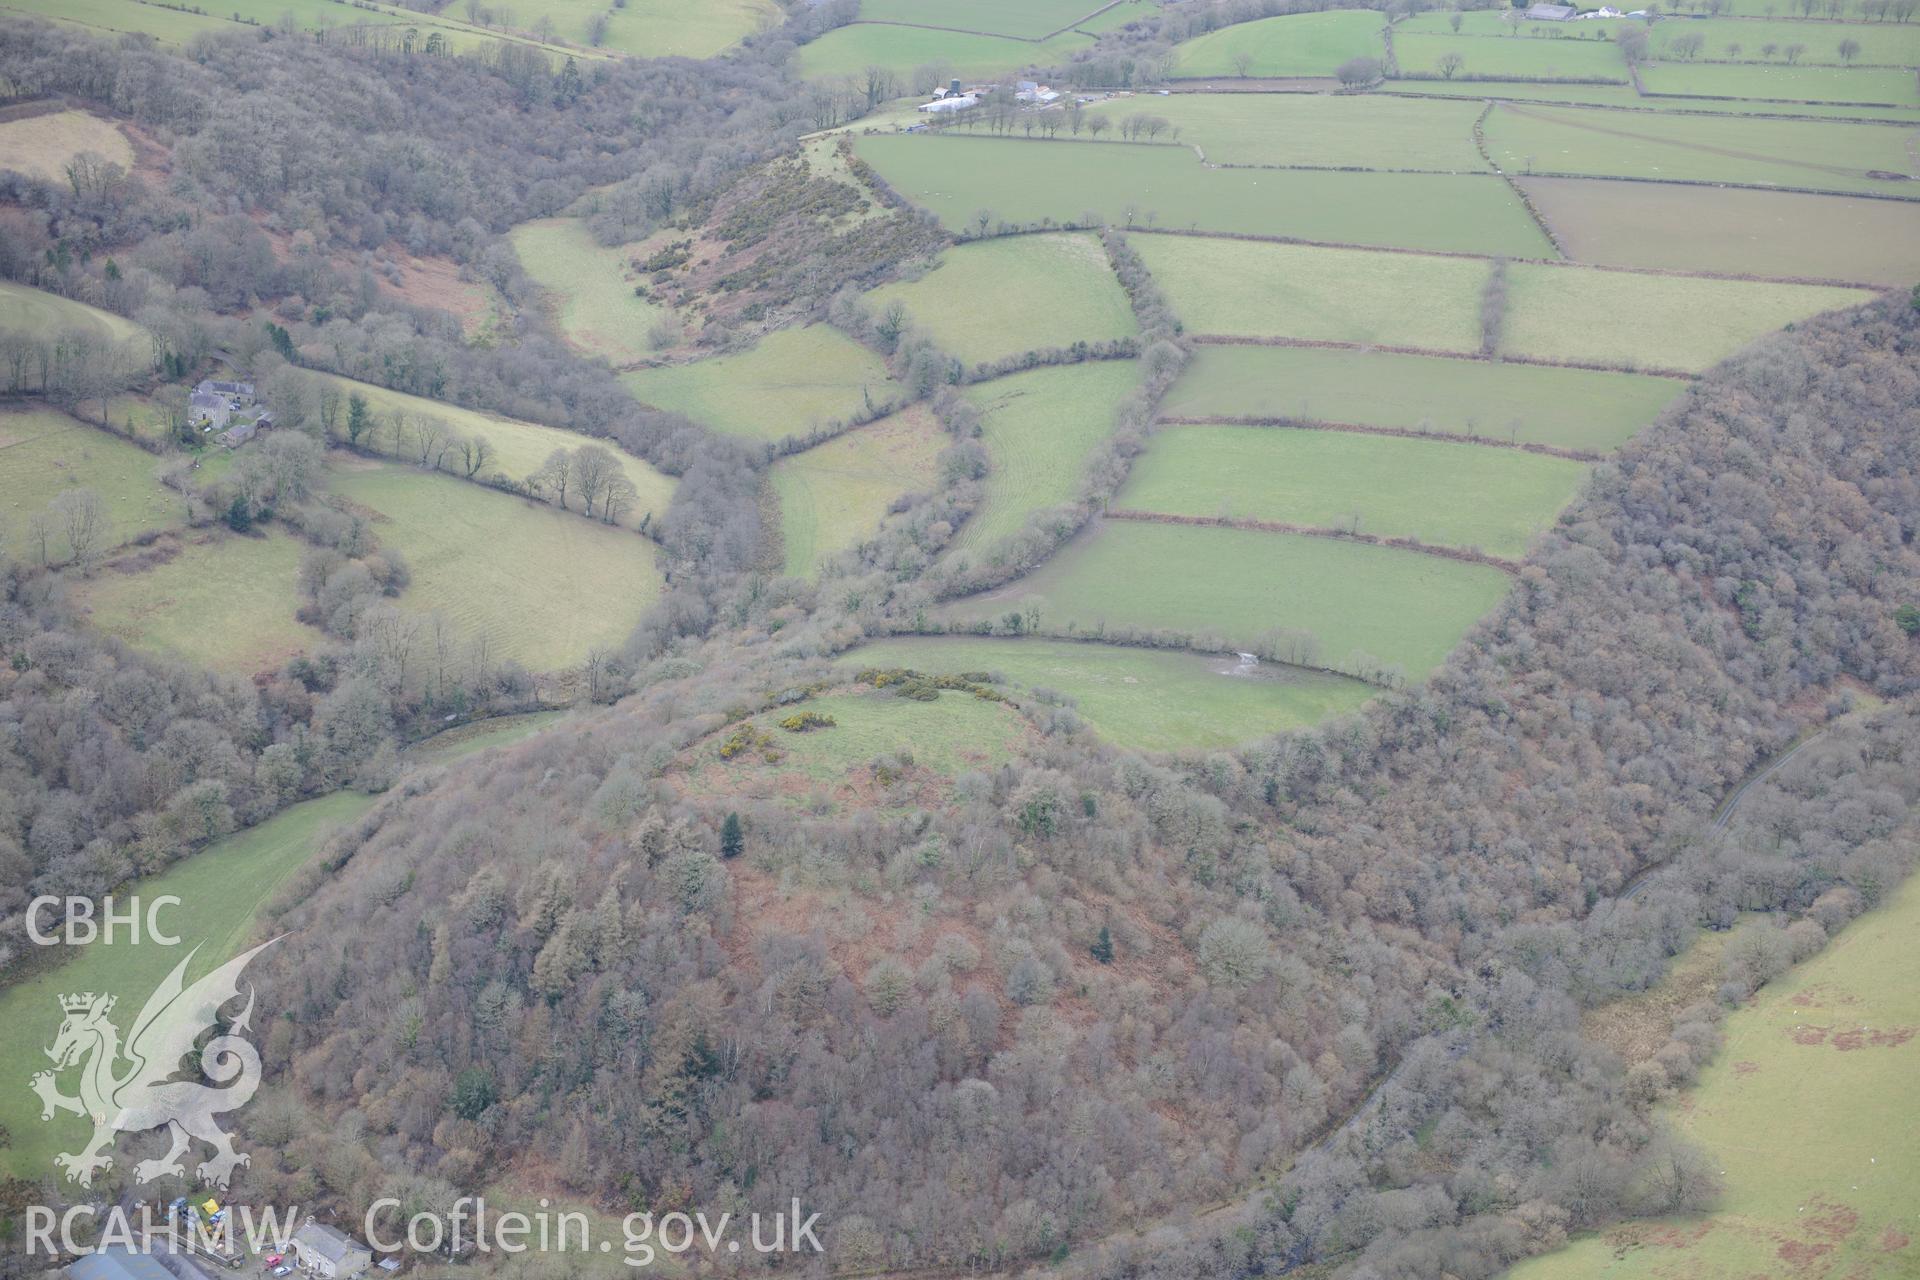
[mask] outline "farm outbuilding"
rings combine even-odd
[[[302,1269],[326,1280],[349,1280],[366,1272],[373,1263],[370,1249],[350,1236],[328,1225],[309,1220],[301,1225],[292,1238],[289,1246]]]
[[[1574,18],[1578,10],[1572,5],[1534,4],[1525,11],[1525,18],[1532,20],[1555,21],[1566,21]]]

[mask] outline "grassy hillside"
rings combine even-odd
[[[91,331],[125,348],[130,358],[150,359],[151,355],[145,331],[132,321],[109,312],[54,294],[8,282],[0,282],[0,327],[43,337],[65,330],[80,329]]]
[[[583,661],[593,648],[618,645],[663,587],[652,544],[631,533],[559,511],[547,505],[492,492],[442,475],[393,464],[350,461],[338,463],[328,485],[332,493],[374,513],[376,537],[404,555],[413,577],[397,604],[420,615],[444,614],[462,647],[484,635],[493,661],[517,660],[536,672],[569,668]]]
[[[1552,257],[1552,248],[1503,182],[1473,173],[1273,172],[1204,166],[1187,146],[1077,142],[1066,136],[1051,142],[961,135],[861,137],[856,148],[904,197],[936,213],[954,230],[976,223],[979,212],[1019,225],[1080,220],[1090,211],[1114,225],[1279,236],[1317,241],[1522,256]],[[1151,98],[1108,109],[1124,117],[1137,109],[1156,115],[1163,104],[1179,113],[1178,98]]]
[[[1355,57],[1384,58],[1383,14],[1364,10],[1342,10],[1279,16],[1225,26],[1175,47],[1172,74],[1181,77],[1330,77],[1343,62]]]
[[[1070,32],[1041,43],[992,35],[862,22],[838,28],[798,49],[795,65],[805,79],[819,81],[861,76],[869,66],[880,66],[907,80],[918,66],[936,64],[951,75],[971,80],[1038,66],[1054,66],[1092,43],[1092,37]]]
[[[729,805],[762,804],[804,808],[813,814],[942,806],[958,774],[1003,765],[1034,732],[1011,706],[950,690],[929,703],[857,687],[770,711],[711,734],[683,753],[668,776],[683,794],[696,800],[723,797]],[[832,724],[797,733],[780,728],[780,720],[801,711],[832,719]]]
[[[930,491],[936,480],[935,460],[949,439],[924,406],[916,405],[877,422],[856,429],[809,450],[780,459],[771,470],[770,481],[779,502],[786,573],[798,576],[813,574],[829,559],[875,533],[893,501],[909,493]]]
[[[1432,545],[1470,548],[1515,558],[1576,494],[1587,469],[1578,462],[1508,449],[1492,450],[1475,444],[1326,431],[1230,426],[1179,426],[1159,430],[1114,502],[1117,508],[1191,516],[1244,518],[1417,539]]]
[[[1354,710],[1377,693],[1370,685],[1336,676],[1264,663],[1250,673],[1234,658],[1039,638],[901,637],[861,646],[842,659],[845,668],[904,666],[933,674],[992,672],[1027,690],[1042,689],[1067,696],[1099,735],[1121,746],[1144,750],[1180,750],[1233,746],[1265,735],[1312,725],[1329,716]]]
[[[1913,197],[1912,183],[1869,173],[1914,174],[1916,162],[1907,149],[1905,131],[1880,125],[1827,121],[1763,120],[1695,114],[1622,113],[1563,107],[1507,104],[1496,107],[1485,124],[1486,141],[1493,160],[1509,173],[1575,174],[1626,178],[1719,182]]]
[[[1182,93],[1165,98],[1138,96],[1118,98],[1095,104],[1088,111],[1113,120],[1115,129],[1130,115],[1142,112],[1167,118],[1179,131],[1179,143],[1195,147],[1213,164],[1349,166],[1360,156],[1375,168],[1436,169],[1457,172],[1488,171],[1472,142],[1472,125],[1482,108],[1480,104],[1418,102],[1381,95]]]
[[[1169,416],[1290,417],[1549,445],[1601,453],[1616,447],[1648,423],[1682,391],[1682,382],[1636,375],[1362,351],[1292,347],[1200,347],[1160,407]]]
[[[1666,1114],[1669,1123],[1712,1155],[1726,1187],[1717,1211],[1697,1217],[1630,1223],[1584,1239],[1514,1269],[1511,1280],[1630,1280],[1681,1275],[1709,1280],[1825,1276],[1880,1280],[1914,1275],[1912,1187],[1920,1183],[1920,1150],[1913,1117],[1920,1114],[1920,1043],[1912,1038],[1920,1014],[1920,950],[1912,942],[1920,922],[1920,878],[1909,878],[1887,904],[1853,922],[1820,953],[1777,979],[1727,1017],[1720,1054]]]
[[[757,440],[772,441],[797,436],[892,402],[900,393],[879,357],[825,324],[777,331],[741,353],[622,374],[622,382],[637,399],[658,408],[680,412],[712,429]]]
[[[1553,359],[1584,360],[1652,368],[1704,369],[1762,335],[1826,310],[1861,304],[1873,296],[1869,291],[1831,287],[1637,275],[1603,271],[1517,264],[1510,271],[1510,298],[1501,346],[1502,353]]]
[[[1103,6],[1103,0],[973,0],[961,6],[941,0],[863,0],[859,16],[865,22],[910,24],[1034,40],[1064,29]]]
[[[587,354],[601,356],[616,364],[645,358],[656,348],[651,336],[654,327],[672,314],[669,308],[635,295],[636,284],[645,287],[641,274],[632,265],[639,246],[604,247],[596,242],[579,219],[560,217],[520,224],[509,235],[522,266],[550,295],[558,326],[568,341]]]
[[[1346,667],[1366,654],[1420,679],[1441,661],[1460,637],[1506,593],[1509,579],[1498,569],[1405,551],[1331,539],[1225,528],[1107,520],[1085,534],[1034,573],[1005,589],[954,603],[942,613],[956,625],[1001,618],[1012,611],[1037,609],[1040,630],[1098,638],[1108,629],[1170,630],[1215,637],[1235,649],[1253,648],[1265,635],[1284,630],[1305,631],[1318,640],[1321,665]]]
[[[1842,196],[1585,179],[1534,178],[1520,181],[1537,207],[1555,229],[1573,260],[1604,265],[1845,280],[1894,287],[1920,279],[1920,238],[1910,234],[1920,213],[1910,203]]]
[[[221,840],[169,871],[140,883],[139,894],[148,902],[167,894],[180,898],[179,906],[161,909],[161,926],[182,939],[179,947],[158,946],[144,936],[137,945],[122,935],[78,949],[64,964],[0,990],[0,1021],[14,1031],[0,1045],[0,1071],[23,1086],[0,1092],[0,1124],[11,1133],[12,1143],[0,1149],[0,1171],[29,1180],[58,1176],[52,1161],[55,1152],[78,1150],[92,1129],[84,1118],[63,1114],[42,1123],[37,1098],[23,1083],[48,1064],[42,1050],[52,1042],[62,1018],[58,997],[69,992],[108,992],[119,1000],[117,1016],[123,1027],[172,967],[198,946],[185,980],[191,982],[272,932],[258,913],[318,850],[329,833],[363,814],[373,798],[348,791],[296,805],[258,826]]]
[[[64,489],[92,489],[100,498],[106,526],[93,549],[106,550],[148,531],[182,526],[187,516],[184,498],[162,486],[154,476],[163,460],[122,439],[62,414],[40,411],[0,412],[0,526],[6,529],[15,552],[19,554],[29,518],[47,509],[49,502]],[[63,556],[64,536],[57,533],[51,548],[56,557]]]
[[[393,29],[395,40],[408,28],[416,32],[416,47],[423,48],[429,38],[437,33],[452,53],[462,53],[504,43],[539,49],[556,58],[569,54],[590,58],[609,56],[578,46],[569,48],[519,30],[478,26],[461,19],[459,10],[449,4],[445,13],[432,14],[371,0],[356,0],[350,7],[331,0],[222,0],[218,7],[156,4],[141,0],[0,0],[0,12],[30,15],[70,24],[104,35],[134,34],[150,36],[164,44],[185,45],[198,35],[255,35],[263,28],[291,20],[297,30],[309,34],[355,25]],[[526,20],[530,26],[537,18],[530,13]],[[694,0],[669,0],[683,5]]]
[[[943,350],[969,364],[987,362],[1033,350],[1133,336],[1139,329],[1097,237],[1085,233],[1000,238],[950,249],[935,268],[917,281],[885,285],[866,296],[876,315],[897,301],[906,308],[915,326],[931,334]]]
[[[781,21],[781,11],[775,0],[626,0],[618,5],[599,0],[546,0],[518,15],[519,25],[530,28],[544,17],[552,22],[557,37],[582,46],[594,42],[594,20],[603,14],[607,20],[598,48],[650,58],[668,56],[703,59],[719,55],[748,35]]]
[[[522,482],[539,470],[546,458],[557,449],[576,449],[589,443],[602,445],[617,456],[626,477],[634,484],[638,496],[624,523],[636,528],[649,512],[657,520],[669,505],[676,481],[613,443],[542,424],[521,421],[338,378],[329,379],[342,388],[365,397],[373,411],[383,420],[371,443],[375,449],[392,454],[398,450],[394,440],[394,419],[399,415],[440,418],[465,436],[483,436],[494,446],[496,457],[479,478],[498,473]]]
[[[133,148],[123,133],[111,122],[86,112],[71,110],[0,123],[0,169],[10,169],[53,182],[65,182],[65,169],[71,158],[88,151],[125,168],[133,167]]]
[[[321,633],[295,620],[301,602],[295,584],[304,543],[278,530],[241,537],[215,531],[134,554],[94,572],[73,593],[92,626],[139,648],[242,677],[277,668],[294,655],[315,649],[325,640]]]
[[[1150,235],[1132,237],[1133,245],[1190,331],[1213,335],[1296,338],[1409,346],[1460,352],[1473,352],[1480,342],[1479,303],[1489,268],[1483,261],[1312,247]]]
[[[1075,499],[1089,458],[1113,428],[1113,412],[1139,379],[1132,362],[1095,362],[1030,371],[970,387],[965,394],[983,412],[981,442],[987,450],[991,467],[982,502],[960,531],[955,547],[976,554],[1018,531],[1031,513]]]

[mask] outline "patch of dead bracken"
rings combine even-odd
[[[1831,1252],[1834,1247],[1830,1244],[1792,1240],[1781,1243],[1775,1252],[1779,1258],[1793,1268],[1792,1274],[1798,1276],[1808,1275],[1823,1256]]]
[[[1802,1220],[1803,1228],[1807,1231],[1832,1241],[1844,1240],[1859,1226],[1860,1214],[1846,1205],[1817,1199],[1811,1207],[1811,1211]]]

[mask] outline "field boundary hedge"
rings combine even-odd
[[[1184,515],[1120,508],[1103,513],[1110,520],[1203,527],[1215,527],[1323,538],[1401,550],[1469,563],[1483,564],[1516,575],[1522,566],[1520,561],[1467,548],[1428,543],[1412,537],[1371,534],[1334,527],[1237,517],[1215,517]]]
[[[1255,429],[1317,430],[1382,436],[1517,450],[1586,463],[1603,461],[1605,454],[1529,441],[1507,440],[1484,436],[1310,418],[1227,415],[1162,415],[1156,421],[1164,426],[1234,426]]]
[[[1567,248],[1526,191],[1492,157],[1485,138],[1484,124],[1498,104],[1489,99],[1471,126],[1471,135],[1477,151],[1491,172],[1499,176],[1513,193],[1556,252],[1563,258],[1570,259]]]
[[[1482,254],[1456,250],[1426,249],[1322,241],[1259,233],[1210,231],[1175,228],[1132,227],[1125,230],[1146,234],[1270,243],[1374,253],[1471,260],[1491,263],[1495,261],[1613,274],[1662,276],[1675,278],[1884,290],[1889,287],[1827,277],[1784,277],[1712,272],[1674,268],[1622,266],[1552,258]],[[1591,175],[1535,174],[1526,176],[1547,178],[1580,177],[1598,181]],[[1801,191],[1793,193],[1842,197],[1847,194],[1827,191]],[[1769,191],[1782,191],[1786,188],[1758,188]],[[1693,185],[1735,185],[1701,183]],[[1902,203],[1920,203],[1901,199]]]
[[[1903,128],[1913,128],[1912,122],[1875,117],[1844,117],[1774,113],[1711,111],[1664,105],[1631,105],[1619,103],[1584,102],[1544,99],[1520,99],[1489,95],[1486,100],[1511,105],[1547,106],[1588,110],[1704,117],[1716,119],[1785,120],[1822,123],[1874,124]],[[1386,91],[1386,96],[1421,100],[1460,101],[1473,99],[1459,95],[1393,89]],[[1724,101],[1746,102],[1761,100],[1729,98]]]
[[[1195,334],[1189,339],[1198,346],[1251,346],[1306,347],[1337,350],[1375,351],[1418,356],[1497,363],[1508,363],[1662,377],[1691,382],[1699,375],[1685,370],[1592,361],[1582,361],[1508,354],[1487,354],[1392,344],[1347,342],[1338,340],[1283,337],[1251,337],[1236,335]]]
[[[1653,185],[1691,186],[1880,200],[1911,204],[1920,203],[1920,181],[1904,179],[1914,183],[1915,194],[1911,196],[1869,191],[1850,191],[1842,189],[1679,178],[1653,178],[1635,175],[1608,175],[1572,172],[1535,170],[1518,176],[1525,178],[1549,178],[1643,183]],[[1743,276],[1722,278],[1764,279],[1784,283],[1805,283],[1816,282],[1787,278]],[[1734,116],[1740,119],[1774,119],[1762,116]],[[1619,270],[1634,270],[1627,268],[1612,268]]]
[[[855,644],[897,637],[953,637],[1013,640],[1040,640],[1158,651],[1179,651],[1203,655],[1237,656],[1241,649],[1220,639],[1211,639],[1199,633],[1182,632],[1171,629],[1152,630],[1124,627],[1110,634],[1103,628],[1099,634],[1044,628],[1016,631],[996,631],[993,619],[982,618],[971,622],[950,623],[930,619],[918,626],[908,624],[862,636]],[[1260,659],[1284,667],[1352,680],[1378,689],[1395,690],[1404,687],[1404,682],[1393,678],[1362,675],[1351,670],[1282,656],[1260,643],[1253,650]],[[918,1272],[893,1270],[881,1272],[836,1274],[836,1280],[849,1280],[849,1276],[865,1275],[895,1277],[920,1273],[951,1280],[959,1274],[946,1267],[929,1267]]]

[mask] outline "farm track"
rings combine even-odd
[[[1225,528],[1320,538],[1412,552],[1461,562],[1487,565],[1511,574],[1518,574],[1521,562],[1465,548],[1432,544],[1404,537],[1371,534],[1328,527],[1248,518],[1191,516],[1120,508],[1104,512],[1107,519],[1130,522]]]
[[[1796,743],[1738,784],[1722,803],[1713,817],[1705,834],[1709,836],[1719,835],[1726,831],[1738,806],[1753,787],[1772,777],[1826,734],[1828,727],[1823,727],[1803,737]],[[1640,870],[1631,878],[1616,896],[1616,901],[1629,901],[1643,890],[1668,866],[1668,860]]]
[[[1487,363],[1505,363],[1662,377],[1687,382],[1696,381],[1697,375],[1689,371],[1656,367],[1635,367],[1614,363],[1563,360],[1512,355],[1498,355],[1389,344],[1358,343],[1334,340],[1281,337],[1252,337],[1233,335],[1189,334],[1190,342],[1204,346],[1271,346],[1388,353]]]
[[[1299,417],[1273,417],[1206,415],[1195,416],[1165,415],[1156,420],[1159,425],[1180,426],[1235,426],[1257,429],[1326,431],[1383,436],[1446,443],[1470,444],[1482,447],[1510,449],[1585,463],[1596,463],[1604,459],[1604,454],[1529,441],[1503,440],[1489,437]]]

